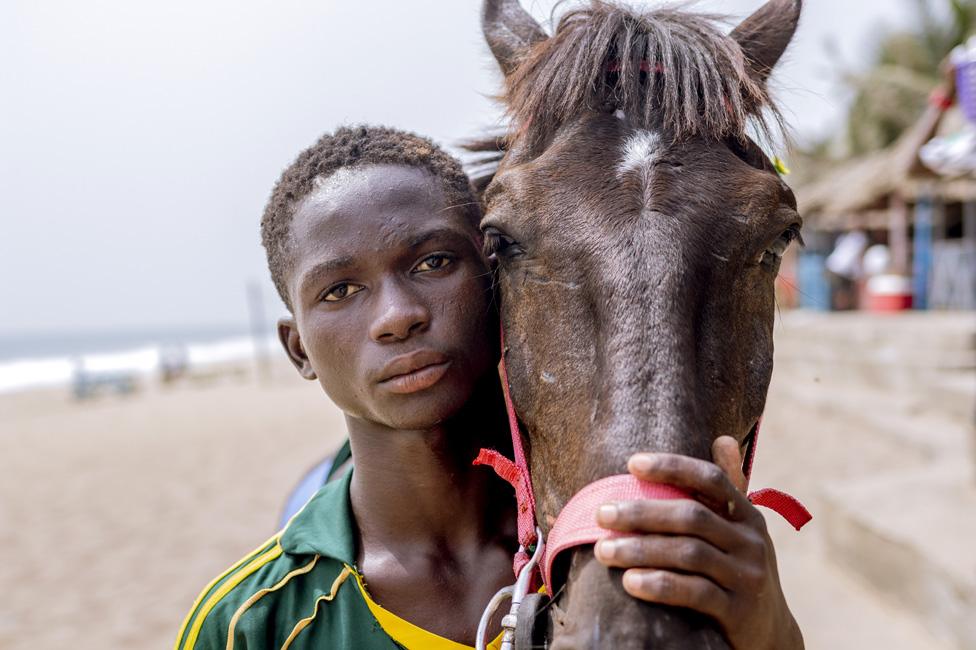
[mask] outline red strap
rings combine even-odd
[[[812,519],[812,515],[797,499],[786,493],[772,488],[764,488],[748,494],[748,498],[754,505],[768,508],[778,513],[798,531]]]
[[[766,488],[748,493],[748,498],[754,505],[768,508],[776,512],[785,519],[798,531],[811,520],[812,516],[799,500],[784,492],[770,488]],[[753,429],[749,443],[743,467],[743,471],[748,485],[752,472],[758,441],[762,417],[760,417]]]
[[[743,464],[743,473],[745,477],[747,487],[751,477],[758,441],[759,434],[762,421],[762,415],[755,424],[751,433],[746,453]]]
[[[551,570],[556,557],[563,551],[582,545],[592,544],[601,539],[620,537],[631,535],[601,528],[596,522],[596,513],[600,506],[617,501],[632,501],[645,499],[664,500],[691,498],[688,492],[674,486],[643,481],[629,474],[603,478],[587,485],[571,498],[560,513],[548,535],[545,556],[541,564],[543,579],[547,587],[551,586]],[[807,523],[812,517],[799,501],[787,494],[773,489],[761,489],[748,495],[749,500],[755,505],[770,508],[782,516],[797,530]]]
[[[537,542],[534,525],[534,513],[531,509],[526,495],[531,494],[528,482],[529,478],[525,472],[513,462],[495,450],[481,449],[477,458],[473,461],[473,465],[483,465],[491,467],[498,476],[513,486],[515,490],[517,499],[520,549],[513,558],[513,569],[516,576],[520,574],[522,569],[531,558],[525,549]],[[524,534],[523,527],[528,519],[532,526],[531,536]]]
[[[623,68],[619,59],[612,59],[607,63],[606,72],[617,73]],[[649,61],[645,59],[640,61],[639,66],[640,72],[647,73],[652,72],[652,67]],[[653,65],[653,71],[659,74],[663,74],[664,68],[660,62]]]
[[[491,467],[497,475],[517,489],[523,478],[523,474],[518,466],[513,462],[495,450],[483,448],[472,464],[476,466],[482,465]]]
[[[518,535],[520,543],[525,549],[536,542],[536,520],[535,516],[536,508],[528,467],[528,463],[524,452],[521,433],[517,417],[510,394],[505,359],[505,351],[504,330],[501,337],[502,356],[498,366],[513,444],[514,462],[519,471],[520,479],[516,482],[509,481],[515,487],[518,504]]]
[[[950,96],[941,89],[938,88],[933,90],[929,97],[929,103],[934,106],[944,111],[952,107],[954,102],[952,97]]]
[[[690,498],[688,493],[673,486],[642,481],[630,474],[607,477],[588,484],[572,497],[559,514],[547,537],[545,555],[541,563],[542,575],[547,588],[551,585],[551,569],[556,556],[561,552],[577,546],[595,543],[599,539],[625,536],[626,534],[601,528],[596,522],[596,512],[600,506],[617,501],[628,501],[646,499],[673,499]]]

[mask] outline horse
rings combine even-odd
[[[545,537],[563,506],[587,483],[624,471],[628,457],[636,451],[665,451],[708,459],[714,437],[731,434],[746,448],[764,409],[773,364],[774,282],[784,250],[800,235],[794,195],[756,141],[784,125],[767,88],[767,78],[795,34],[802,0],[770,0],[726,35],[714,18],[677,8],[638,10],[601,0],[565,13],[550,37],[515,0],[485,0],[482,11],[482,30],[504,76],[504,101],[510,119],[496,171],[483,180],[485,211],[481,227],[496,273],[511,400],[523,431],[539,528]],[[727,642],[711,620],[694,612],[641,602],[623,592],[619,572],[598,564],[589,545],[566,552],[554,568],[548,612],[552,648],[728,648]]]

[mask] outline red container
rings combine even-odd
[[[866,289],[868,310],[875,312],[894,312],[912,309],[912,294],[911,279],[903,276],[891,275],[879,275],[869,278]]]

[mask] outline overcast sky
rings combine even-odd
[[[261,281],[272,315],[283,309],[273,296],[259,240],[258,221],[269,191],[283,167],[321,134],[341,124],[365,122],[386,124],[421,132],[448,146],[498,121],[498,110],[488,98],[499,86],[493,62],[480,36],[478,0],[306,0],[171,0],[153,3],[128,0],[4,0],[0,5],[0,333],[74,331],[246,323],[245,283]],[[844,99],[838,94],[824,40],[832,37],[848,62],[863,58],[882,27],[906,20],[905,1],[806,0],[799,35],[774,81],[799,138],[827,131],[838,123]],[[762,5],[761,0],[713,0],[697,3],[701,9],[742,17]],[[537,18],[546,19],[556,0],[526,1]]]

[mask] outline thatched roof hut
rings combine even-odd
[[[883,214],[883,223],[887,223],[888,198],[900,183],[895,169],[893,152],[889,149],[841,163],[813,183],[797,188],[797,198],[800,211],[808,225],[820,230],[847,230],[855,228],[872,227],[866,221],[877,221]]]
[[[903,133],[896,142],[886,149],[839,163],[813,182],[797,188],[798,204],[807,224],[818,230],[837,231],[857,228],[882,229],[890,225],[892,205],[914,203],[921,194],[936,196],[947,202],[976,201],[976,178],[943,179],[923,166],[918,157],[919,149],[934,136],[959,131],[964,119],[959,110],[930,106],[913,127]]]

